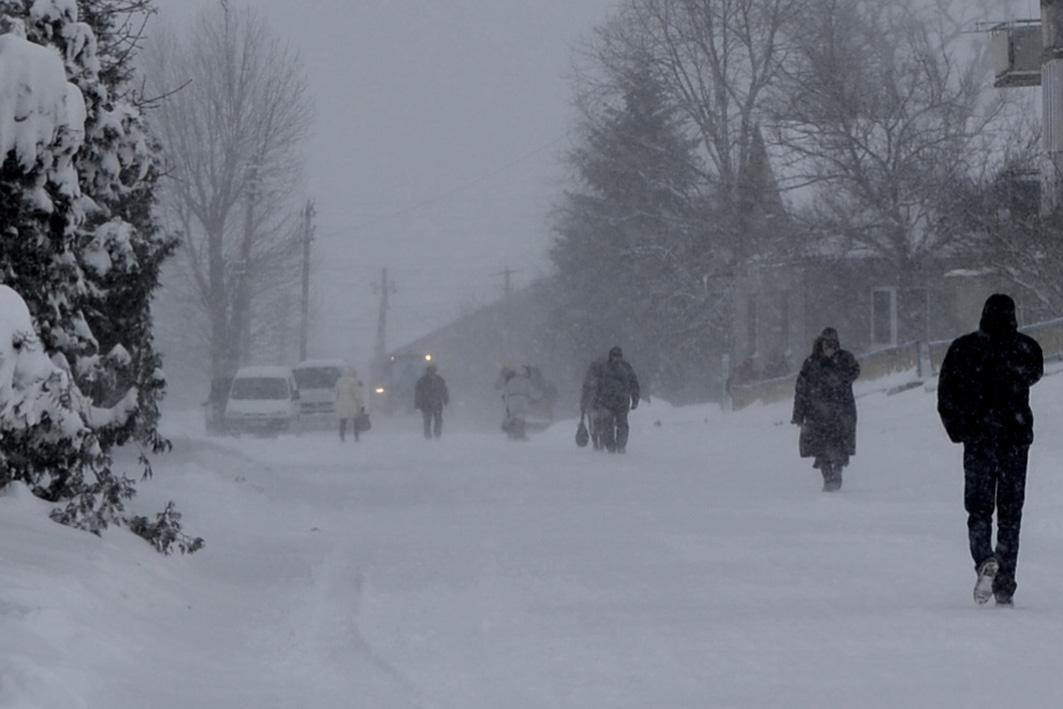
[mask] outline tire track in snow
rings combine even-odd
[[[306,635],[300,645],[323,661],[312,680],[319,686],[334,684],[337,699],[347,702],[338,706],[350,706],[351,697],[360,695],[366,700],[364,706],[399,706],[394,703],[398,698],[411,708],[426,709],[432,706],[412,681],[371,647],[357,626],[367,579],[352,560],[356,558],[348,545],[338,543],[312,572],[312,591],[307,595],[305,631],[296,635]],[[363,677],[351,672],[360,663],[378,673],[378,677]],[[380,692],[382,696],[366,697],[367,686]]]

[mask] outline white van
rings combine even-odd
[[[305,428],[331,428],[335,422],[335,385],[349,365],[343,359],[310,359],[299,363],[293,370],[294,379],[299,391],[299,412],[301,425]]]
[[[290,368],[282,366],[257,366],[239,368],[232,382],[225,410],[226,429],[232,434],[249,433],[272,435],[292,428],[298,417],[299,394]]]

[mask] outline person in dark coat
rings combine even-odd
[[[1043,354],[1038,342],[1018,331],[1014,301],[1007,295],[995,294],[986,299],[978,330],[953,340],[940,369],[938,385],[938,412],[951,441],[964,444],[964,502],[968,517],[969,544],[977,575],[974,596],[977,603],[985,603],[994,595],[999,604],[1010,605],[1017,586],[1015,576],[1029,449],[1033,441],[1033,416],[1029,404],[1029,390],[1043,375]],[[995,507],[997,518],[997,547],[992,549],[992,519]]]
[[[792,422],[800,426],[800,457],[814,457],[814,467],[820,469],[824,481],[823,490],[828,492],[840,489],[842,482],[842,471],[855,451],[857,415],[852,385],[860,373],[859,363],[850,352],[841,349],[837,332],[834,328],[827,328],[814,340],[813,353],[804,361],[796,382]]]
[[[607,359],[592,362],[584,379],[581,400],[581,413],[589,413],[592,424],[591,433],[597,450],[603,448],[610,452],[625,453],[629,434],[628,413],[638,407],[640,396],[639,382],[632,367],[623,357],[622,349],[617,345],[610,349]]]
[[[449,403],[449,394],[445,381],[437,372],[436,365],[428,365],[424,375],[417,380],[415,387],[414,406],[422,412],[425,438],[430,440],[433,436],[437,439],[441,437],[443,408]]]

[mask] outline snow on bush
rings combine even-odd
[[[67,507],[54,510],[53,519],[97,533],[109,525],[125,523],[162,551],[194,551],[202,542],[182,535],[178,515],[171,504],[153,520],[123,517],[124,504],[135,492],[132,479],[112,473],[109,450],[134,441],[141,446],[142,475],[152,474],[148,454],[168,451],[169,443],[158,432],[159,405],[165,385],[151,331],[150,303],[162,261],[174,250],[174,240],[162,234],[152,212],[161,159],[128,83],[131,73],[102,76],[96,35],[89,23],[79,21],[79,6],[93,9],[86,16],[106,33],[114,29],[101,18],[99,0],[0,0],[0,278],[4,282],[0,303],[0,486],[21,480],[39,497]],[[128,53],[110,58],[117,66],[132,61]],[[109,6],[121,19],[128,10]]]
[[[181,533],[180,516],[171,504],[151,523],[145,517],[123,518],[124,503],[134,495],[132,480],[112,474],[109,458],[100,448],[94,431],[106,426],[123,425],[137,410],[137,393],[134,387],[113,408],[94,407],[81,393],[65,367],[58,364],[44,352],[25,301],[11,288],[0,284],[0,471],[0,486],[16,480],[26,483],[38,496],[54,502],[69,500],[67,506],[53,511],[54,520],[98,534],[109,525],[126,523],[161,551],[193,552],[203,546],[202,539],[190,539]],[[129,356],[119,349],[108,356]]]
[[[82,263],[100,277],[107,275],[113,267],[117,267],[124,272],[134,269],[138,264],[132,244],[132,225],[120,220],[111,220],[98,227],[91,241],[82,252]]]
[[[44,352],[24,300],[11,288],[0,284],[0,442],[0,458],[5,464],[7,479],[21,479],[47,499],[62,499],[60,491],[76,483],[99,484],[103,477],[98,469],[108,463],[92,432],[101,424],[129,418],[135,408],[136,396],[125,397],[115,409],[104,410],[93,408],[74,383],[68,370],[58,365]],[[111,510],[100,510],[100,517],[87,524],[90,531],[98,531],[114,520],[114,512],[121,509],[120,505]],[[57,449],[43,458],[54,461],[55,467],[37,465],[35,460],[49,445]]]
[[[78,176],[73,164],[73,157],[83,144],[86,108],[80,89],[67,81],[63,62],[53,50],[9,33],[0,36],[0,155],[13,154],[23,170],[39,172],[40,177],[32,198],[37,208],[50,212],[54,206],[43,186],[48,181],[63,195],[72,198],[80,195]]]

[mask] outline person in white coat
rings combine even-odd
[[[339,422],[339,433],[341,441],[345,441],[348,423],[350,423],[355,441],[359,441],[359,429],[355,418],[364,412],[364,395],[361,382],[357,378],[356,370],[349,367],[337,381],[335,387],[335,412]]]
[[[503,427],[509,438],[515,440],[527,440],[526,419],[528,415],[531,402],[535,394],[529,367],[523,366],[516,370],[506,368],[502,374],[503,399],[505,403],[505,417]]]

